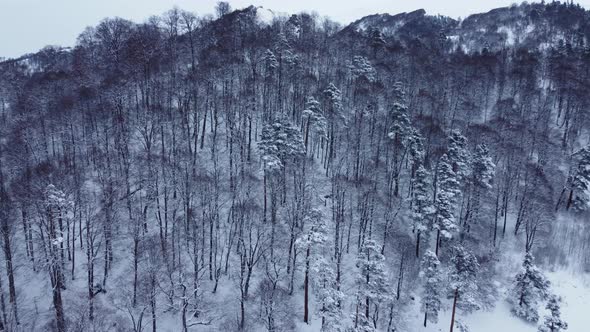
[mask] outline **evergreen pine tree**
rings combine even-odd
[[[542,325],[540,325],[538,331],[541,332],[558,332],[568,329],[568,325],[565,321],[561,319],[560,306],[561,298],[554,295],[550,296],[550,297],[546,307],[550,312],[550,315],[545,316],[545,319]]]
[[[424,166],[420,165],[417,170],[415,176],[414,187],[412,193],[412,212],[411,214],[413,222],[413,229],[416,234],[416,255],[418,258],[420,250],[420,243],[425,234],[426,235],[430,225],[431,217],[434,211],[429,193],[430,183],[429,179],[430,175]],[[428,241],[428,237],[424,240]]]
[[[286,120],[279,120],[269,125],[265,125],[262,131],[261,139],[258,144],[262,157],[266,169],[273,170],[279,169],[283,167],[286,161],[290,158],[296,158],[305,154],[305,149],[301,133],[298,128],[292,125]]]
[[[573,177],[572,182],[572,188],[568,205],[573,207],[577,211],[586,211],[590,206],[590,147],[586,147],[577,153],[580,157],[576,172]]]
[[[279,68],[282,63],[289,65],[294,65],[297,60],[297,55],[293,53],[292,47],[287,39],[286,35],[283,33],[279,33],[276,41],[274,47],[275,52],[278,56]]]
[[[440,293],[442,278],[440,268],[440,263],[437,257],[432,251],[426,251],[422,259],[421,273],[423,278],[425,281],[421,302],[421,309],[424,313],[424,327],[427,327],[427,320],[433,323],[437,323],[438,319],[438,313],[441,306]]]
[[[64,220],[69,217],[69,213],[73,204],[67,197],[64,192],[56,188],[54,185],[50,184],[46,188],[44,201],[47,214],[47,222],[45,231],[49,237],[49,244],[47,247],[48,254],[46,263],[50,276],[53,299],[53,305],[56,315],[56,323],[58,331],[65,331],[65,317],[62,299],[62,290],[66,290],[64,271],[64,224]]]
[[[460,192],[459,188],[459,184],[450,162],[446,154],[440,159],[437,169],[436,193],[435,204],[435,215],[433,227],[437,231],[436,252],[438,256],[438,250],[441,238],[448,239],[452,238],[454,232],[458,229],[455,218],[455,204]]]
[[[346,124],[346,118],[342,109],[342,93],[333,83],[329,83],[328,87],[324,91],[324,95],[327,100],[327,106],[325,107],[327,120],[329,125],[328,134],[328,157],[327,163],[335,157],[337,143],[336,138],[340,123]]]
[[[368,82],[373,84],[376,80],[376,76],[377,72],[366,57],[360,56],[354,56],[350,68],[352,75],[354,79],[363,78]]]
[[[411,128],[407,106],[405,100],[405,93],[401,82],[396,82],[393,87],[393,99],[394,97],[393,105],[390,111],[391,125],[391,129],[387,136],[394,140],[395,145],[401,145],[407,137]]]
[[[380,30],[376,28],[372,28],[370,31],[370,36],[371,46],[373,50],[373,57],[376,57],[377,51],[383,47],[386,43],[383,34]]]
[[[476,298],[476,294],[478,290],[477,279],[476,279],[479,268],[479,264],[476,256],[463,247],[458,245],[453,248],[453,255],[451,259],[452,267],[450,278],[450,283],[451,291],[454,292],[457,298],[456,307],[468,313],[479,309],[480,306]]]
[[[495,170],[495,166],[490,155],[488,147],[484,144],[481,144],[476,147],[476,150],[473,156],[472,167],[472,175],[473,183],[476,187],[484,189],[488,189],[492,187],[492,182]]]
[[[534,264],[534,258],[531,253],[527,252],[522,265],[523,271],[517,274],[512,292],[509,299],[512,304],[512,313],[517,316],[531,322],[538,322],[539,315],[537,309],[539,300],[546,299],[550,283]]]
[[[341,303],[344,298],[344,294],[338,289],[337,285],[336,274],[333,267],[333,263],[329,262],[328,255],[318,257],[314,262],[312,266],[314,287],[320,307],[319,308],[319,313],[322,318],[322,323],[321,332],[338,332],[343,331],[342,321],[342,308]]]
[[[469,328],[464,321],[458,320],[455,321],[455,325],[456,327],[458,332],[470,332],[470,330]]]
[[[458,198],[460,195],[460,185],[457,174],[453,171],[451,162],[446,154],[440,158],[437,168],[437,195],[440,193],[446,193],[450,201],[453,205],[457,203]]]
[[[266,66],[266,69],[268,73],[272,73],[279,65],[279,64],[274,53],[269,49],[265,50],[264,58]]]
[[[469,171],[469,154],[467,150],[467,141],[466,137],[462,135],[459,131],[453,130],[449,137],[448,150],[447,154],[452,167],[453,172],[457,175],[457,180],[460,182],[464,180],[468,175]]]
[[[357,293],[357,307],[354,319],[356,328],[362,328],[358,331],[372,331],[366,329],[372,325],[371,308],[377,305],[390,297],[390,286],[385,265],[385,258],[381,252],[380,248],[374,240],[367,239],[362,245],[359,251],[356,265],[359,273],[356,279]]]
[[[486,144],[481,144],[476,147],[471,166],[472,166],[470,186],[472,195],[471,194],[470,201],[471,211],[474,217],[470,218],[471,213],[468,212],[468,216],[465,218],[462,231],[462,237],[467,232],[469,232],[471,227],[470,219],[480,222],[480,209],[481,195],[491,188],[493,178],[495,171],[495,165],[493,162]]]
[[[341,116],[340,112],[342,107],[342,96],[341,92],[333,83],[329,83],[328,87],[324,90],[324,94],[328,100],[329,104],[330,113]]]
[[[311,209],[304,218],[304,223],[308,228],[296,242],[297,246],[303,249],[305,253],[305,262],[304,297],[304,322],[309,323],[309,295],[310,273],[313,280],[316,272],[324,274],[329,273],[329,271],[325,271],[326,266],[320,265],[321,269],[314,268],[319,260],[321,260],[325,251],[328,240],[329,239],[327,227],[323,216],[320,210],[316,209]],[[323,276],[320,278],[327,278],[327,276]]]
[[[392,169],[395,182],[394,195],[398,197],[399,189],[399,183],[402,166],[404,162],[407,148],[408,148],[410,135],[413,132],[408,114],[408,110],[406,105],[405,94],[402,83],[396,82],[393,88],[393,105],[389,113],[389,119],[391,126],[388,136],[392,141],[393,145],[392,160]],[[415,160],[412,160],[412,167],[414,167]],[[416,153],[418,151],[410,151]]]
[[[423,138],[420,134],[419,131],[412,127],[409,131],[407,139],[408,155],[409,162],[411,163],[412,174],[411,175],[412,179],[415,175],[415,172],[419,166],[424,163],[425,154]]]
[[[327,123],[322,111],[320,107],[320,103],[314,98],[310,96],[307,99],[306,103],[305,108],[302,115],[305,122],[305,133],[304,143],[307,150],[310,132],[311,131],[313,135],[319,138],[325,138],[327,134]]]

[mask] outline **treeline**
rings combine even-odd
[[[85,30],[72,50],[48,48],[22,61],[0,63],[0,205],[0,229],[5,263],[0,280],[1,327],[6,330],[106,331],[189,330],[209,329],[291,331],[298,323],[319,320],[322,331],[396,331],[404,326],[415,295],[421,300],[425,324],[437,321],[441,300],[453,299],[453,316],[490,306],[501,296],[492,283],[503,237],[517,236],[526,255],[523,275],[539,282],[515,284],[515,314],[537,322],[535,301],[551,297],[546,280],[537,271],[531,254],[547,236],[558,212],[587,210],[590,182],[589,115],[590,51],[571,37],[544,48],[526,48],[515,45],[496,50],[483,45],[468,54],[448,38],[400,40],[375,28],[349,35],[336,22],[303,13],[262,23],[255,7],[232,11],[226,3],[219,3],[216,18],[173,9],[140,25],[115,17]],[[40,314],[24,291],[31,274],[44,282],[42,304],[52,309],[50,315]],[[552,305],[559,319],[558,299],[552,297]]]

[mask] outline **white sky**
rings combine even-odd
[[[0,0],[0,57],[17,57],[22,54],[35,51],[47,45],[73,46],[78,35],[87,26],[95,26],[102,18],[118,16],[140,23],[152,15],[160,14],[175,6],[195,12],[200,15],[212,13],[217,0]],[[455,18],[486,11],[498,7],[510,5],[515,0],[229,0],[233,8],[242,8],[251,4],[264,7],[277,12],[296,13],[303,11],[315,11],[324,16],[329,16],[333,19],[344,24],[374,13],[389,13],[394,14],[424,8],[428,14],[442,14]],[[577,2],[590,9],[590,0],[580,0]]]

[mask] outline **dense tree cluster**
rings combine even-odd
[[[526,256],[509,297],[515,315],[538,322],[537,303],[548,298],[548,282],[533,262],[532,253],[548,235],[558,214],[585,213],[590,203],[590,164],[589,135],[590,50],[581,37],[589,34],[590,15],[576,5],[554,3],[524,4],[466,18],[461,25],[449,18],[428,16],[419,11],[398,16],[371,16],[345,27],[305,12],[264,22],[261,8],[250,7],[233,11],[226,2],[217,5],[215,18],[174,9],[139,24],[112,17],[81,33],[73,49],[47,48],[38,53],[0,63],[0,232],[4,264],[0,271],[0,325],[5,329],[72,331],[157,331],[164,323],[179,331],[211,329],[289,331],[301,324],[319,322],[322,331],[403,331],[414,304],[418,302],[426,324],[444,319],[457,329],[467,328],[459,317],[488,305],[494,295],[489,284],[506,237],[515,241]],[[542,331],[561,331],[568,326],[560,318],[559,301],[551,297]],[[534,21],[535,32],[510,42],[498,34],[498,23],[521,34]],[[43,294],[38,303],[22,290],[28,286]],[[574,29],[563,19],[565,10],[578,24]],[[401,19],[397,32],[381,26]],[[452,308],[452,317],[441,317],[445,306]],[[477,34],[483,24],[489,33]]]

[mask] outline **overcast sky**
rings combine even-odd
[[[160,14],[175,6],[195,12],[200,15],[212,13],[217,0],[0,0],[0,57],[17,57],[22,54],[35,51],[47,45],[73,46],[78,35],[87,26],[95,26],[102,18],[118,16],[140,23],[152,15]],[[337,21],[345,24],[367,15],[377,13],[389,13],[393,14],[423,8],[430,14],[442,14],[455,18],[486,11],[498,7],[510,5],[515,0],[229,0],[233,8],[242,8],[251,4],[264,7],[277,12],[292,13],[303,11],[315,11],[324,16],[328,16]],[[581,4],[590,9],[590,0],[580,0]]]

